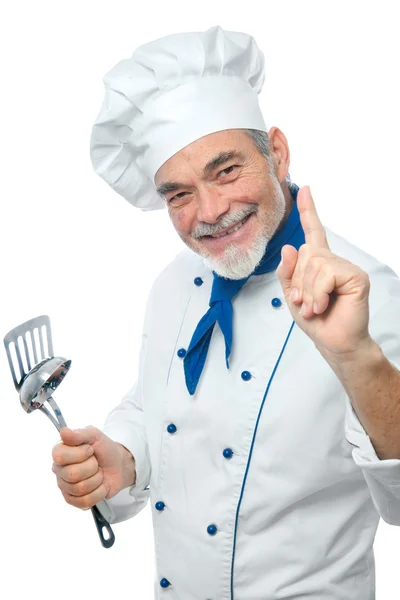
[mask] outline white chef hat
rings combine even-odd
[[[258,95],[264,82],[264,57],[253,38],[249,34],[227,31],[217,26],[204,32],[184,33],[170,35],[138,47],[130,58],[121,61],[104,76],[105,97],[91,133],[90,147],[91,161],[96,172],[117,192],[134,205],[144,210],[164,208],[164,203],[156,191],[154,176],[163,163],[180,150],[192,142],[211,133],[228,129],[248,128],[267,131],[258,101]]]

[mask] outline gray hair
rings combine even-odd
[[[253,140],[256,146],[259,151],[265,158],[269,166],[273,171],[274,165],[270,152],[268,134],[264,131],[252,129],[245,129],[245,131]],[[285,179],[289,189],[291,191],[294,186],[289,173],[288,173]]]

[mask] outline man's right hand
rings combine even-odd
[[[52,450],[53,464],[52,470],[56,474],[58,485],[67,503],[82,509],[87,509],[92,507],[103,499],[109,499],[116,495],[120,490],[135,483],[135,464],[131,453],[122,445],[114,441],[97,428],[91,426],[82,429],[72,430],[66,427],[60,430],[61,441]]]

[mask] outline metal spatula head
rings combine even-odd
[[[54,357],[51,333],[50,320],[48,316],[42,315],[26,322],[12,329],[4,338],[5,347],[15,387],[19,393],[20,402],[25,411],[29,413],[39,408],[51,419],[58,429],[66,425],[60,411],[51,396],[53,391],[58,387],[70,368],[71,361],[61,357]],[[56,420],[44,405],[45,400],[49,403],[56,415]]]
[[[43,315],[27,321],[8,332],[4,338],[4,342],[11,371],[15,387],[19,391],[23,380],[33,366],[37,366],[45,359],[53,356],[53,347],[52,342],[50,320],[47,315]]]

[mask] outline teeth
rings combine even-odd
[[[239,229],[243,224],[244,219],[234,227],[233,228],[228,230],[225,232],[219,234],[215,234],[210,237],[216,238],[219,238],[227,235]]]

